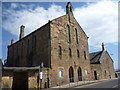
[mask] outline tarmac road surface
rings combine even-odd
[[[95,83],[86,85],[75,87],[76,88],[118,88],[119,87],[120,89],[120,81],[118,84],[118,79],[114,79],[116,80],[112,80],[101,82]]]

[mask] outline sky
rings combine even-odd
[[[115,69],[118,69],[118,2],[113,0],[100,0],[102,1],[92,2],[72,2],[74,16],[89,38],[88,45],[89,43],[89,52],[93,52],[100,51],[102,50],[101,45],[103,41],[105,45],[108,52],[112,58],[114,62],[114,65]],[[51,20],[58,17],[66,14],[66,6],[67,2],[22,2],[2,2],[2,42],[0,42],[0,45],[2,45],[2,48],[1,47],[0,50],[2,49],[2,53],[1,51],[0,58],[2,58],[3,62],[7,57],[7,46],[10,45],[11,41],[12,38],[13,40],[14,38],[15,42],[19,40],[19,34],[20,26],[23,25],[25,26],[25,35],[27,35],[43,25],[49,21],[47,20]]]

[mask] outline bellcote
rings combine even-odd
[[[66,6],[66,14],[70,15],[71,13],[73,15],[72,9],[72,5],[69,1]]]

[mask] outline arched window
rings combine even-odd
[[[80,58],[79,51],[77,48],[77,57]]]
[[[86,61],[86,52],[84,50],[84,57]]]
[[[58,55],[60,59],[62,56],[62,49],[60,45],[58,48]]]
[[[69,56],[72,57],[71,47],[70,49],[69,47]]]
[[[69,25],[67,25],[67,29],[65,30],[67,30],[67,34],[68,42],[69,44],[71,42],[70,35],[70,29]]]
[[[72,66],[69,68],[69,80],[70,82],[74,82],[74,70]]]
[[[82,81],[82,71],[80,67],[78,69],[78,81]]]
[[[76,44],[78,44],[78,35],[76,27],[75,30],[75,34],[76,40]]]

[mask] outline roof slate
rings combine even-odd
[[[96,52],[90,53],[90,63],[92,64],[96,64],[100,63],[99,60],[101,56],[103,51],[100,51]]]

